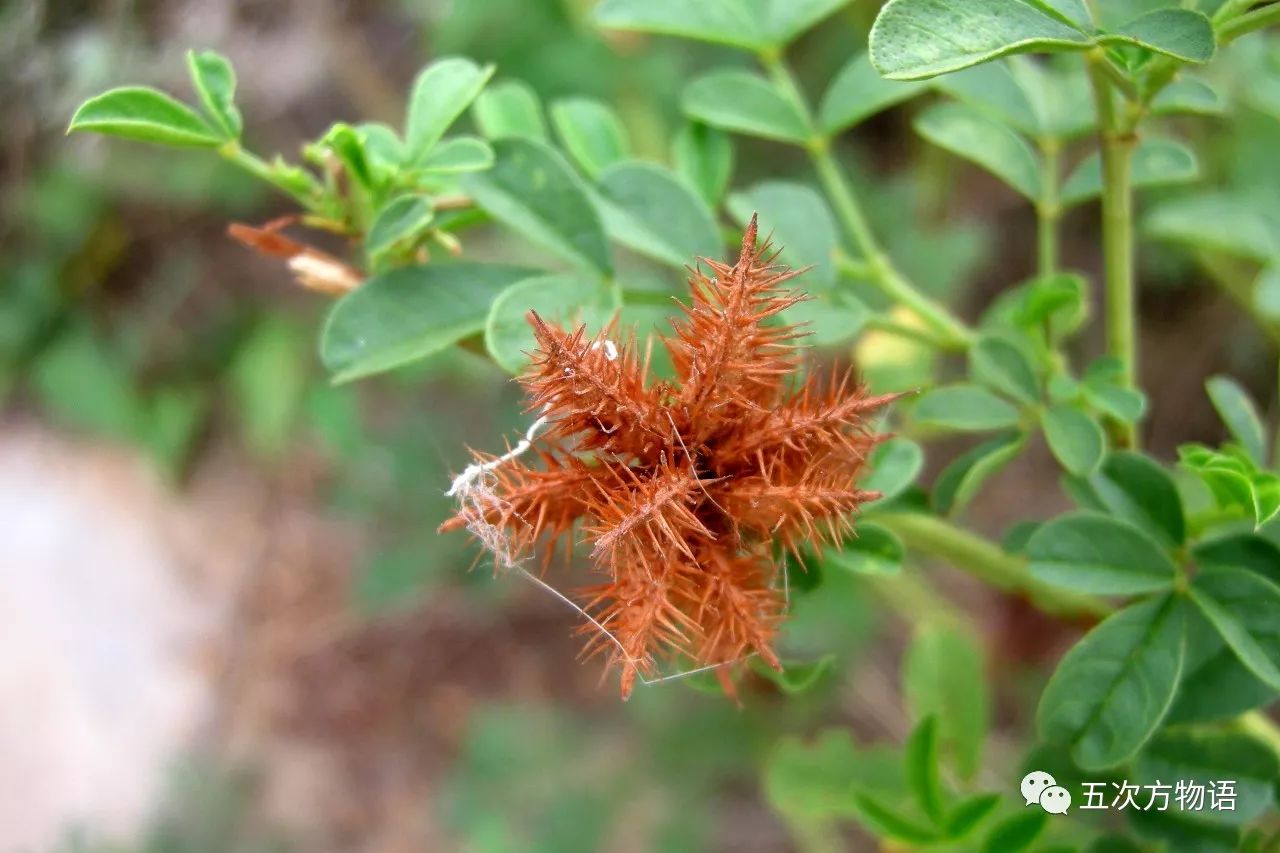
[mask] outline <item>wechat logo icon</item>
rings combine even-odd
[[[1063,787],[1058,785],[1052,775],[1042,771],[1032,771],[1022,779],[1020,789],[1026,805],[1038,804],[1047,812],[1053,814],[1066,814],[1071,804],[1071,794]]]

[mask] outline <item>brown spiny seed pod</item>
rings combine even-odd
[[[872,397],[848,376],[792,382],[800,366],[797,329],[774,318],[804,297],[783,287],[796,274],[775,263],[767,245],[757,246],[757,225],[753,216],[735,265],[703,259],[711,274],[691,269],[692,298],[664,341],[679,381],[650,382],[633,340],[614,345],[608,328],[591,338],[582,327],[568,334],[529,312],[538,347],[533,364],[522,378],[532,412],[546,417],[546,430],[534,443],[541,461],[532,466],[512,457],[493,467],[485,501],[467,503],[442,529],[500,530],[514,554],[552,549],[576,530],[602,580],[579,594],[580,605],[608,630],[613,640],[588,624],[588,652],[604,652],[621,670],[621,695],[628,696],[637,676],[652,676],[662,660],[681,659],[703,666],[733,663],[754,652],[774,668],[780,665],[772,644],[785,606],[773,542],[794,550],[840,539],[859,505],[878,496],[855,486],[877,441],[869,416],[897,395]],[[731,689],[726,667],[719,668],[720,679]]]

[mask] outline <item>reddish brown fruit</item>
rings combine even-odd
[[[790,386],[800,363],[797,328],[777,321],[775,316],[804,297],[782,287],[795,274],[776,264],[767,244],[759,247],[754,216],[734,266],[705,260],[712,274],[691,270],[692,299],[664,342],[676,369],[678,384],[648,381],[633,340],[614,345],[611,327],[590,338],[583,327],[568,334],[529,312],[539,350],[522,381],[533,412],[546,419],[538,468],[512,457],[494,468],[484,502],[469,501],[442,529],[464,526],[489,534],[499,529],[508,543],[507,554],[529,555],[541,540],[559,541],[576,525],[602,582],[581,593],[582,606],[612,637],[587,624],[587,653],[604,652],[621,670],[622,695],[628,696],[637,677],[651,677],[663,660],[691,660],[696,667],[729,664],[753,654],[778,669],[773,643],[785,604],[773,542],[794,550],[838,539],[851,528],[850,514],[877,494],[855,488],[877,438],[868,417],[894,396],[871,397],[847,375]]]

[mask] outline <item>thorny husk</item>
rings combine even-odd
[[[775,263],[767,242],[759,247],[754,217],[745,232],[739,261],[732,266],[703,258],[712,275],[691,269],[692,299],[662,342],[671,356],[679,382],[650,381],[633,338],[616,347],[609,339],[612,326],[589,338],[584,326],[568,334],[529,312],[538,347],[532,366],[520,380],[529,396],[529,411],[546,417],[546,430],[535,443],[541,463],[534,467],[512,457],[491,469],[483,500],[468,501],[441,530],[469,527],[492,548],[498,530],[503,563],[545,548],[544,570],[576,526],[602,581],[578,594],[579,602],[618,642],[587,624],[587,653],[604,652],[621,670],[621,695],[628,696],[637,677],[655,674],[660,660],[686,659],[698,666],[729,664],[754,653],[776,669],[781,667],[772,645],[785,607],[776,542],[795,552],[850,533],[850,513],[879,495],[855,487],[877,438],[869,416],[897,395],[872,397],[847,374],[823,380],[811,376],[796,389],[791,381],[800,368],[799,329],[778,321],[775,315],[806,297],[783,286],[797,274]],[[728,691],[733,687],[725,666],[716,670]]]

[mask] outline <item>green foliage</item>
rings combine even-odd
[[[174,146],[217,147],[227,139],[194,111],[160,91],[142,87],[123,87],[87,100],[77,111],[70,122],[69,131],[87,131],[125,138]]]
[[[810,138],[806,119],[787,98],[767,79],[755,73],[737,70],[713,71],[693,81],[685,90],[682,100],[682,108],[687,116],[712,127],[756,137],[803,145]]]

